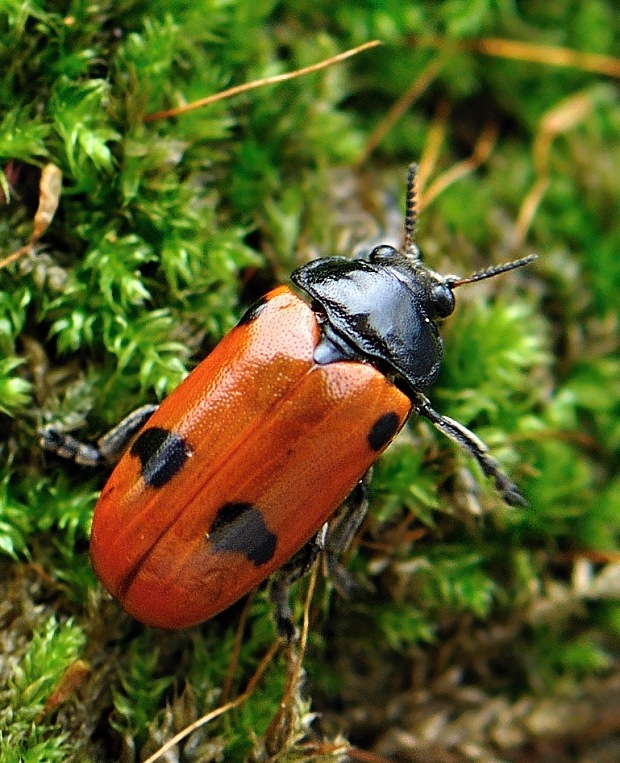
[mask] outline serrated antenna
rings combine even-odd
[[[406,206],[403,246],[403,253],[412,258],[419,259],[419,251],[414,241],[416,222],[416,204],[417,200],[416,187],[416,177],[419,165],[415,162],[409,165],[407,177]]]
[[[511,261],[482,270],[475,273],[468,277],[461,278],[457,276],[450,276],[445,279],[445,282],[451,289],[461,285],[471,283],[493,277],[513,269],[522,267],[532,262],[538,258],[538,254],[532,253],[522,258]]]

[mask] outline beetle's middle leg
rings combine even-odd
[[[157,409],[158,405],[145,405],[130,413],[117,425],[98,440],[96,445],[85,443],[64,432],[60,429],[50,426],[43,428],[39,431],[39,440],[42,448],[83,466],[114,465],[120,458],[131,442],[133,438]]]

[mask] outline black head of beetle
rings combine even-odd
[[[491,277],[531,262],[536,256],[532,255],[481,271],[467,278],[440,275],[423,264],[420,252],[414,241],[415,217],[415,179],[417,164],[409,167],[404,243],[400,249],[385,245],[378,246],[370,254],[368,261],[331,257],[315,260],[294,271],[291,276],[292,281],[310,295],[323,318],[324,339],[317,349],[316,362],[325,363],[344,357],[357,357],[370,361],[397,378],[409,392],[422,393],[430,388],[438,376],[444,348],[437,327],[437,321],[449,316],[455,308],[454,288],[463,284]]]
[[[469,452],[478,462],[486,475],[492,477],[505,502],[511,505],[524,505],[525,500],[480,439],[458,422],[435,411],[424,393],[431,387],[439,372],[443,349],[436,322],[452,314],[455,306],[454,289],[461,285],[488,278],[532,262],[537,256],[532,255],[480,271],[466,278],[440,275],[423,264],[420,252],[414,241],[415,221],[415,180],[417,164],[409,167],[404,241],[400,249],[385,245],[374,248],[367,261],[335,257],[316,260],[296,270],[291,277],[294,283],[311,296],[322,330],[322,338],[315,351],[315,361],[321,364],[347,359],[370,362],[396,382],[410,398],[415,412],[425,417],[447,436]]]

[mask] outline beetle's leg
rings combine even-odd
[[[145,405],[132,412],[127,416],[116,426],[97,441],[97,446],[84,443],[54,427],[46,427],[39,431],[40,444],[42,448],[84,466],[113,465],[119,460],[133,438],[157,409],[158,405]]]
[[[341,557],[347,551],[358,532],[366,516],[369,504],[368,491],[371,470],[368,470],[355,487],[337,518],[331,522],[325,546],[325,564],[326,572],[340,595],[347,598],[356,588],[360,588],[359,584],[341,563]]]
[[[412,400],[414,407],[418,414],[426,418],[445,435],[467,451],[477,460],[485,475],[493,478],[496,488],[508,505],[528,505],[517,487],[504,472],[497,461],[489,454],[487,446],[473,433],[464,426],[447,416],[443,416],[433,409],[428,400],[422,395],[418,393]]]
[[[285,565],[276,572],[271,580],[270,596],[274,609],[274,614],[276,622],[277,633],[288,642],[292,641],[296,635],[296,631],[293,621],[290,606],[290,586],[308,571],[324,548],[328,527],[327,522],[316,535]]]
[[[274,607],[277,630],[280,636],[290,642],[294,637],[295,633],[290,606],[289,593],[290,586],[308,571],[321,552],[325,552],[325,570],[340,595],[346,598],[360,585],[342,565],[340,559],[350,546],[365,518],[369,506],[368,494],[369,470],[358,483],[335,519],[325,524],[322,528],[293,558],[274,575],[271,585],[270,594]]]

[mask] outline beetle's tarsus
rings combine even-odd
[[[497,489],[506,504],[511,506],[528,505],[519,490],[502,469],[497,461],[489,454],[487,446],[472,432],[463,425],[447,416],[443,416],[433,409],[426,397],[419,394],[413,400],[414,407],[418,414],[426,418],[446,436],[468,452],[479,464],[484,474],[492,478]]]
[[[273,608],[276,628],[279,637],[287,643],[292,643],[298,640],[299,633],[293,622],[292,612],[290,606],[290,590],[291,580],[285,575],[279,573],[272,579],[270,590],[270,596]]]
[[[40,446],[44,449],[81,466],[94,467],[105,465],[114,465],[121,457],[134,437],[158,407],[157,405],[145,405],[133,411],[111,430],[100,438],[95,445],[83,442],[57,428],[51,426],[40,429],[38,433]]]
[[[41,447],[45,450],[54,453],[60,457],[74,462],[82,466],[95,467],[105,463],[105,459],[97,447],[81,442],[72,436],[52,427],[47,427],[39,430],[39,442]]]

